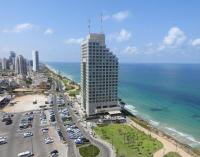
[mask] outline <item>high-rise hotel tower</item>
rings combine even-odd
[[[118,104],[118,58],[106,47],[105,42],[105,34],[96,34],[92,33],[87,36],[87,38],[82,42],[81,47],[82,52],[81,57],[81,102],[86,111],[87,116],[119,109]]]
[[[37,51],[33,51],[32,53],[33,67],[33,71],[35,71],[35,72],[39,70],[39,52]]]

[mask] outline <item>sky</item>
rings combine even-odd
[[[80,43],[88,34],[88,21],[90,18],[91,24],[91,33],[101,33],[101,14],[103,30],[106,36],[106,45],[118,57],[120,62],[135,63],[200,63],[200,0],[156,0],[76,0],[59,0],[55,1],[45,0],[0,0],[0,58],[9,56],[9,51],[14,51],[18,54],[22,54],[25,57],[31,59],[31,54],[33,50],[38,50],[40,55],[40,61],[80,62]]]

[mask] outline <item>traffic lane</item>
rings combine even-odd
[[[74,114],[71,108],[69,106],[68,109],[72,118],[79,128],[85,137],[89,139],[91,143],[95,145],[100,149],[100,153],[99,156],[102,157],[110,157],[111,153],[108,147],[102,143],[98,141],[91,137],[91,136],[83,127],[78,121],[78,119]]]
[[[56,101],[56,97],[55,95],[53,99],[54,105],[55,106],[53,106],[57,121],[57,124],[61,130],[62,133],[64,137],[68,144],[68,156],[73,157],[77,157],[78,155],[76,154],[79,154],[75,152],[77,152],[75,144],[68,136],[66,130],[66,129],[62,121],[58,112],[58,109]]]

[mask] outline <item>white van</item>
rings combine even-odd
[[[28,151],[27,151],[20,153],[16,156],[19,157],[29,157],[33,155],[32,152]]]

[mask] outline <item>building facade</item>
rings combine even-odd
[[[15,63],[16,53],[14,51],[10,51],[9,61],[9,65],[11,70],[15,70]]]
[[[88,116],[100,113],[114,110],[119,109],[118,104],[118,58],[106,47],[105,40],[105,34],[96,34],[92,33],[87,36],[86,40],[83,41],[81,45],[81,52],[82,50],[81,57],[81,103],[85,109]]]
[[[9,69],[8,62],[9,61],[5,58],[3,58],[2,61],[2,69],[5,70]]]
[[[37,72],[39,69],[39,52],[37,51],[33,51],[32,53],[33,67],[33,71]]]
[[[21,75],[27,75],[27,67],[26,60],[22,55],[18,55],[15,60],[15,73]]]

